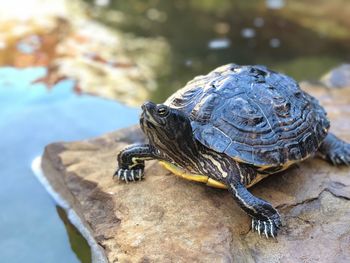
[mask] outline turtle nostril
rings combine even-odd
[[[149,101],[146,101],[141,107],[141,108],[143,111],[148,110],[153,106],[155,106],[155,104]]]

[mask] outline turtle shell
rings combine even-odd
[[[197,77],[166,100],[166,105],[180,110],[187,114],[190,118],[194,136],[200,143],[211,149],[228,155],[239,161],[263,167],[276,167],[302,160],[315,153],[327,134],[329,125],[325,110],[320,106],[317,100],[305,92],[301,90],[297,82],[286,75],[272,71],[263,66],[241,66],[230,64],[215,69],[207,75]]]

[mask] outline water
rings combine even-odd
[[[201,74],[205,74],[217,66],[233,62],[239,64],[264,64],[275,70],[284,72],[299,80],[315,80],[332,68],[342,63],[350,61],[350,2],[346,0],[323,1],[319,0],[306,1],[300,0],[289,1],[281,0],[256,0],[252,1],[242,0],[143,0],[121,1],[105,1],[102,7],[95,4],[99,1],[91,0],[85,0],[89,5],[93,17],[106,24],[137,36],[164,38],[170,47],[170,54],[162,71],[158,72],[158,78],[159,88],[150,95],[151,99],[160,102],[195,76]]]
[[[0,222],[0,248],[1,262],[9,263],[14,262],[89,262],[89,251],[86,243],[77,233],[73,226],[69,224],[61,210],[57,213],[55,204],[34,176],[30,168],[32,160],[37,156],[42,154],[43,148],[48,144],[55,141],[66,141],[79,140],[100,135],[107,132],[136,123],[138,119],[138,110],[124,106],[116,102],[85,95],[78,95],[73,92],[74,81],[65,80],[56,85],[53,89],[49,91],[43,84],[30,84],[33,80],[46,74],[44,68],[17,69],[11,68],[0,68],[0,100],[1,104],[0,119],[0,128],[1,132],[0,144],[1,152],[0,159],[1,173],[0,196],[1,207]]]

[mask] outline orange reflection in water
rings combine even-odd
[[[0,32],[6,32],[0,35],[0,66],[12,66],[20,68],[36,66],[48,66],[55,57],[57,57],[56,48],[57,44],[64,38],[65,33],[69,30],[68,25],[63,19],[57,19],[56,27],[46,27],[39,25],[33,21],[8,21],[0,23]]]

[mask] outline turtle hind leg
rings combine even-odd
[[[233,196],[233,197],[240,206],[252,219],[252,230],[257,232],[261,235],[265,235],[267,238],[272,237],[276,237],[278,229],[281,227],[281,221],[280,216],[276,209],[273,208],[271,204],[263,200],[252,195],[246,188],[242,183],[236,181],[229,184],[229,189]]]
[[[350,144],[345,142],[342,140],[338,138],[333,134],[329,133],[322,144],[319,149],[319,155],[321,158],[326,160],[334,165],[345,165],[350,166]]]

